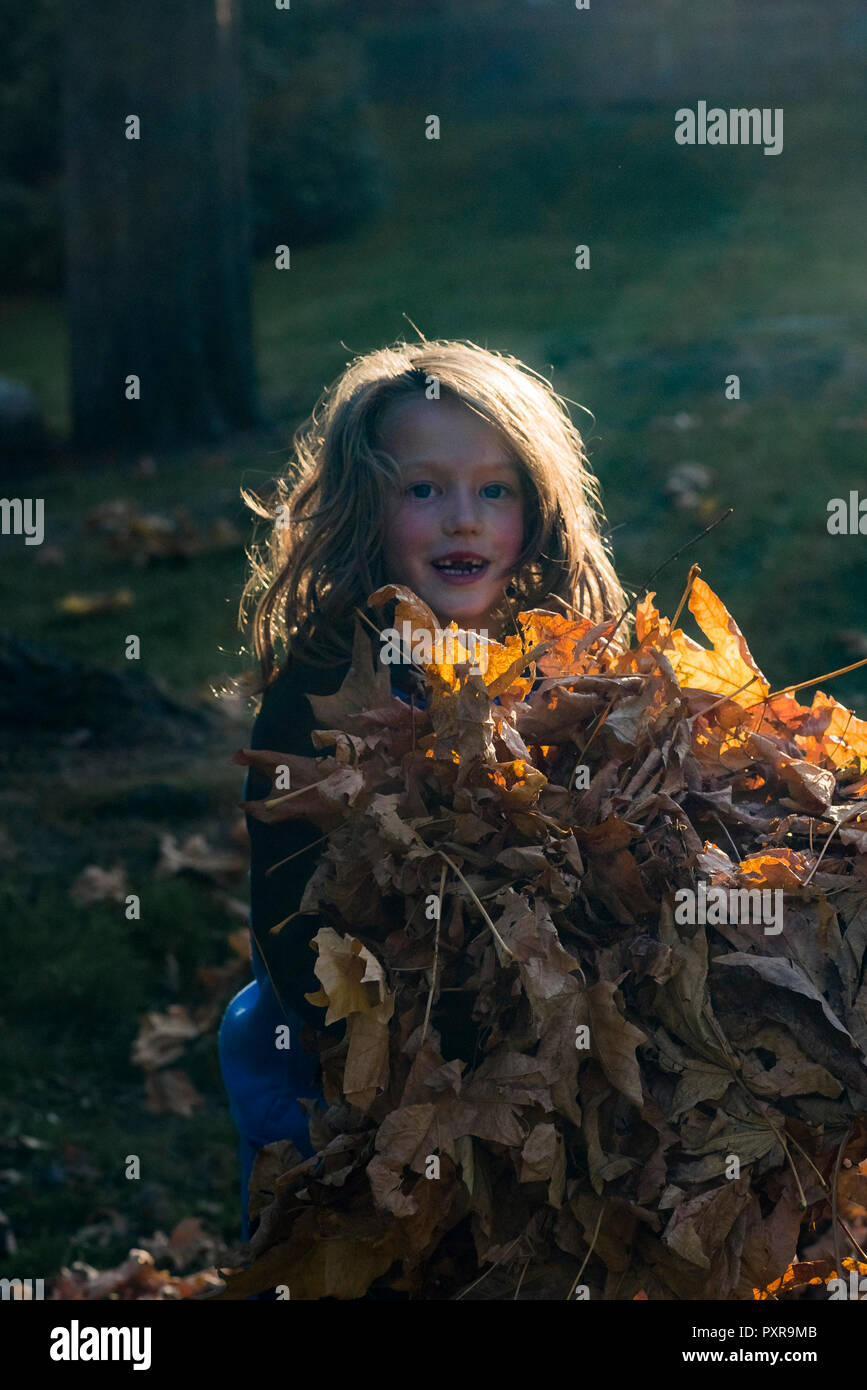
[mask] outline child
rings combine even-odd
[[[313,757],[310,733],[316,723],[306,695],[336,692],[348,671],[357,607],[365,612],[368,595],[386,583],[402,583],[428,603],[443,628],[451,621],[497,640],[514,631],[512,611],[553,606],[600,621],[624,608],[624,597],[600,535],[597,486],[565,404],[545,381],[513,358],[460,341],[424,341],[374,351],[355,360],[325,394],[295,438],[294,472],[279,482],[273,511],[245,493],[252,510],[275,521],[266,553],[253,555],[253,571],[241,605],[259,593],[251,630],[264,692],[251,746]],[[274,936],[270,929],[296,913],[322,837],[313,824],[292,820],[271,826],[248,816],[251,845],[251,935],[255,979],[229,1005],[220,1032],[220,1062],[242,1144],[242,1201],[246,1239],[247,1184],[256,1150],[265,1144],[290,1137],[305,1156],[312,1153],[299,1097],[318,1097],[315,1059],[301,1046],[304,1023],[322,1030],[324,1013],[303,997],[319,989],[309,942],[319,928],[316,917],[296,915]],[[412,687],[410,667],[391,666],[393,694],[409,700]],[[271,788],[267,778],[250,768],[244,799],[261,799]],[[289,1023],[290,1049],[275,1047],[276,1029]],[[274,646],[279,638],[286,651],[278,669]]]

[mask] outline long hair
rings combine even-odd
[[[398,398],[435,391],[463,402],[499,432],[521,470],[525,501],[524,543],[508,591],[512,607],[539,607],[558,597],[575,612],[599,622],[625,608],[624,594],[602,538],[598,483],[588,465],[583,442],[564,401],[546,379],[511,356],[457,340],[398,343],[357,357],[321,396],[308,420],[295,432],[289,471],[277,480],[268,503],[242,488],[242,497],[253,512],[272,523],[265,545],[253,544],[248,553],[251,569],[240,604],[240,623],[248,630],[260,669],[260,690],[276,676],[278,643],[288,655],[324,668],[350,658],[356,606],[363,609],[371,592],[388,582],[382,557],[388,495],[401,484],[399,464],[378,446],[383,411]],[[506,596],[493,619],[505,623],[510,611]]]

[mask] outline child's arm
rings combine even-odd
[[[298,820],[269,824],[248,816],[251,853],[250,883],[251,927],[255,955],[260,953],[263,972],[268,973],[284,1006],[295,1010],[312,1026],[322,1028],[324,1014],[305,1000],[304,995],[321,987],[313,972],[315,957],[309,943],[321,924],[314,915],[296,916],[274,935],[270,929],[297,912],[308,879],[316,867],[321,831],[309,822]],[[245,800],[262,799],[269,791],[268,779],[254,776],[252,768],[247,778]]]
[[[322,987],[313,972],[315,957],[309,943],[321,924],[315,915],[296,916],[275,934],[270,930],[298,910],[307,881],[312,874],[322,849],[320,829],[306,820],[289,820],[271,825],[247,815],[251,849],[250,893],[252,934],[280,1000],[315,1028],[323,1028],[324,1011],[306,1002],[305,993],[316,992]],[[304,756],[317,755],[310,738],[315,722],[306,693],[325,694],[338,689],[349,664],[326,671],[308,667],[289,669],[266,693],[252,733],[251,746]],[[267,796],[271,785],[266,775],[250,767],[245,786],[245,800],[258,800]]]

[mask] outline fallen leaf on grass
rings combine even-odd
[[[230,882],[245,872],[247,866],[245,858],[235,851],[221,851],[213,849],[202,834],[191,834],[181,846],[175,836],[169,833],[163,833],[160,838],[160,857],[156,869],[157,877],[172,876],[187,870],[222,884]]]
[[[132,1063],[148,1071],[154,1071],[178,1059],[184,1051],[189,1041],[199,1036],[202,1031],[198,1023],[193,1020],[185,1006],[176,1004],[163,1013],[148,1012],[141,1021],[138,1034],[133,1045],[131,1057]]]
[[[108,900],[123,903],[127,894],[127,884],[126,871],[120,864],[109,870],[105,870],[96,865],[88,865],[80,873],[70,888],[69,895],[72,900],[81,905],[90,905],[100,901]]]
[[[56,611],[66,616],[79,617],[90,617],[119,611],[132,607],[136,601],[132,591],[127,588],[121,588],[111,593],[70,593],[57,600],[55,604]]]
[[[184,1071],[174,1069],[149,1072],[146,1078],[146,1109],[153,1114],[174,1114],[182,1116],[190,1116],[197,1109],[203,1107],[205,1102]]]

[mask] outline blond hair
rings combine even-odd
[[[583,442],[564,401],[546,379],[513,357],[462,340],[423,340],[417,343],[400,343],[358,356],[322,395],[308,420],[295,432],[289,473],[277,479],[270,505],[243,489],[241,494],[252,511],[273,523],[265,547],[252,546],[248,554],[252,568],[241,599],[240,622],[249,629],[264,688],[276,674],[275,639],[281,640],[288,654],[323,668],[349,658],[356,608],[363,608],[370,593],[389,581],[384,571],[383,544],[388,492],[401,484],[398,464],[377,445],[384,409],[398,398],[424,393],[435,379],[441,392],[469,406],[500,433],[522,471],[526,498],[524,543],[508,593],[521,608],[544,606],[555,596],[582,615],[599,622],[625,608],[625,599],[602,537],[598,484],[588,465]],[[507,621],[510,604],[505,596],[494,620]],[[256,601],[251,622],[247,607]]]

